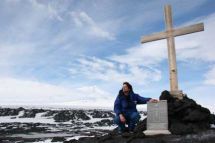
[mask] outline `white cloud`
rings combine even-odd
[[[28,80],[18,79],[7,77],[1,77],[0,80],[1,84],[0,91],[0,97],[1,99],[0,104],[5,104],[3,105],[11,104],[15,104],[13,105],[19,104],[38,105],[49,105],[53,104],[60,105],[65,105],[65,103],[71,103],[67,105],[74,106],[78,106],[82,107],[86,105],[92,107],[101,105],[100,104],[100,102],[112,103],[114,101],[113,100],[109,93],[103,90],[96,86],[85,86],[77,88],[66,87],[58,85],[54,85],[37,81],[32,81]],[[75,104],[70,104],[73,103]]]
[[[104,81],[121,83],[125,81],[131,81],[136,83],[142,85],[146,84],[148,82],[161,80],[161,72],[158,70],[153,68],[141,67],[141,65],[126,63],[120,63],[105,59],[101,59],[94,57],[83,57],[79,59],[77,59],[77,63],[73,65],[70,69],[71,74],[75,77],[75,76],[82,75],[86,78],[91,79],[101,80]]]
[[[191,23],[204,22],[205,27],[205,31],[197,33],[190,34],[185,36],[177,37],[175,42],[176,48],[177,62],[184,61],[182,62],[188,63],[194,61],[202,61],[206,63],[210,62],[211,63],[215,62],[215,55],[214,57],[215,50],[214,45],[215,45],[213,37],[215,37],[215,31],[214,27],[215,23],[215,14],[211,14],[210,16],[204,17],[200,19],[189,22],[189,24]],[[127,49],[125,54],[119,55],[114,55],[110,57],[109,58],[114,61],[124,64],[135,65],[142,65],[153,68],[157,69],[157,65],[158,67],[162,61],[166,60],[168,56],[167,53],[167,47],[166,40],[159,40],[161,41],[152,42],[141,45],[138,45],[134,47]],[[214,75],[214,69],[210,70],[206,75],[205,83],[214,83],[215,76]]]
[[[122,55],[114,55],[108,58],[110,58],[110,59],[118,62],[121,63],[132,65],[139,65],[148,66],[157,65],[163,60],[167,58],[167,54],[166,41],[162,40],[163,41],[154,42],[142,45],[138,44],[138,46],[132,47],[126,50],[126,53]]]
[[[176,43],[175,41],[176,48],[177,60],[181,61],[185,61],[191,59],[204,61],[208,62],[211,61],[215,62],[215,55],[214,57],[215,50],[214,45],[215,45],[213,37],[215,37],[215,31],[214,27],[215,23],[215,14],[211,15],[202,19],[198,21],[194,20],[196,22],[202,22],[203,20],[205,27],[205,31],[197,33],[190,34],[185,36],[177,37],[176,38]],[[159,40],[161,41],[157,41],[148,43],[141,45],[139,44],[126,50],[126,53],[121,55],[114,55],[109,58],[113,60],[122,63],[128,63],[133,65],[137,65],[141,64],[146,66],[151,65],[157,65],[164,60],[167,59],[167,45],[166,40]],[[190,22],[188,23],[192,23],[194,22]]]
[[[211,66],[213,67],[205,74],[205,79],[204,83],[210,85],[215,85],[215,66]]]
[[[20,42],[15,44],[14,43],[8,44],[10,43],[1,43],[0,46],[0,66],[13,66],[17,64],[19,64],[25,61],[25,63],[28,59],[30,61],[27,57],[27,60],[25,56],[28,55],[30,56],[35,53],[35,47],[30,43],[25,42],[25,43]]]
[[[205,31],[197,33],[187,35],[187,36],[178,37],[176,40],[176,49],[178,49],[178,56],[180,60],[187,60],[191,59],[204,61],[209,62],[213,62],[215,61],[215,57],[214,55],[215,51],[214,44],[215,31],[214,27],[215,23],[215,14],[212,14],[200,20],[195,20],[192,22],[188,22],[191,23],[204,22]]]
[[[52,3],[45,4],[41,3],[36,0],[32,0],[30,1],[32,5],[35,10],[39,10],[39,11],[43,12],[44,15],[50,17],[48,18],[55,19],[61,21],[63,21],[62,15],[61,17],[60,15],[57,8],[55,7],[53,7],[55,6],[50,4]]]
[[[115,38],[112,33],[109,32],[100,27],[88,14],[83,11],[81,12],[71,12],[71,17],[72,15],[73,20],[76,25],[77,26],[83,29],[82,33],[83,31],[83,34],[85,30],[86,32],[86,33],[92,36],[98,37],[99,38],[103,38],[109,40],[114,40]]]
[[[100,58],[82,58],[78,60],[78,64],[72,67],[71,71],[73,75],[82,75],[89,79],[93,79],[105,81],[122,83],[124,81],[130,81],[137,84],[142,85],[155,81],[159,81],[162,75],[159,69],[162,62],[168,58],[166,40],[159,40],[161,41],[153,42],[149,43],[132,47],[126,50],[125,54],[117,55],[113,55],[106,58],[98,59]],[[176,43],[177,61],[179,62],[181,61],[189,63],[193,60],[208,62],[214,62],[215,60],[213,55],[215,54],[213,46],[214,44],[213,36],[215,32],[213,27],[215,20],[215,15],[213,14],[200,20],[204,22],[205,26],[205,31],[184,36],[176,38]],[[205,83],[211,84],[214,83],[214,70],[212,70],[205,75],[206,79]],[[102,60],[104,62],[98,62]],[[194,23],[199,22],[198,20]]]
[[[51,19],[52,17],[54,20],[54,18],[60,21],[63,21],[63,19],[59,14],[57,10],[55,9],[49,4],[47,7],[48,8],[48,12]]]
[[[195,86],[192,86],[192,88],[187,88],[186,92],[190,98],[194,99],[198,104],[202,105],[202,106],[207,108],[210,109],[211,112],[215,113],[214,98],[213,90],[214,92],[215,90],[215,86],[212,85],[212,86],[204,84],[196,84],[195,82]]]
[[[155,81],[159,81],[161,78],[161,73],[158,68],[162,61],[166,60],[168,57],[166,40],[162,40],[154,42],[135,46],[127,49],[125,54],[119,55],[112,55],[106,59],[92,58],[82,58],[78,59],[78,63],[70,69],[71,73],[74,75],[80,74],[84,75],[87,79],[94,79],[106,81],[113,81],[121,83],[124,81],[132,81],[139,84],[145,84],[149,82]],[[193,60],[198,60],[207,62],[210,61],[215,61],[213,54],[215,51],[213,47],[214,43],[212,39],[215,32],[213,27],[215,20],[215,15],[213,14],[201,20],[205,23],[205,32],[196,33],[189,35],[176,38],[176,44],[177,60],[182,61],[189,62]]]

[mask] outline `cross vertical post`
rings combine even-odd
[[[172,14],[171,7],[170,5],[166,5],[164,10],[165,14],[165,19],[167,35],[167,39],[168,55],[169,63],[170,79],[170,91],[175,92],[179,91],[178,90],[178,83],[177,70],[176,59],[175,42],[173,33],[173,29]]]

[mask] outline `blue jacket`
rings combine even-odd
[[[152,98],[148,98],[142,97],[140,95],[136,94],[132,91],[130,92],[128,96],[125,96],[122,91],[121,89],[119,92],[119,94],[116,99],[114,105],[114,111],[116,114],[117,115],[130,112],[137,112],[136,105],[139,104],[145,104]]]

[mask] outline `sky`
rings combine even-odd
[[[209,108],[213,113],[215,110],[214,102],[215,82],[215,27],[215,1],[209,0],[197,0],[193,1],[181,0],[162,0],[158,1],[154,0],[87,0],[2,0],[0,4],[0,96],[0,105],[29,105],[87,107],[108,107],[113,108],[114,101],[125,80],[133,84],[134,92],[142,96],[154,98],[158,99],[163,90],[169,90],[169,77],[167,45],[166,40],[162,40],[141,44],[140,40],[142,36],[147,35],[165,30],[164,17],[163,9],[165,4],[171,4],[173,12],[173,23],[175,28],[181,27],[203,22],[205,31],[174,38],[175,40],[178,72],[179,88],[191,98],[203,106]]]

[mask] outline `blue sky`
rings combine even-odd
[[[163,11],[164,4],[171,4],[173,11],[174,26],[179,27],[201,22],[204,22],[205,28],[204,32],[196,33],[176,38],[176,46],[179,82],[179,88],[202,105],[208,107],[214,112],[213,90],[215,92],[215,42],[213,37],[215,37],[215,2],[208,0],[197,0],[193,1],[179,0],[164,1],[128,0],[92,0],[88,1],[80,0],[64,0],[60,1],[54,0],[2,0],[0,4],[0,73],[1,86],[0,89],[1,104],[29,104],[82,106],[107,106],[112,107],[115,98],[124,81],[129,81],[134,87],[135,92],[143,96],[148,97],[159,98],[160,92],[166,89],[169,90],[169,80],[166,40],[162,40],[144,44],[140,44],[140,40],[141,36],[165,30]]]

